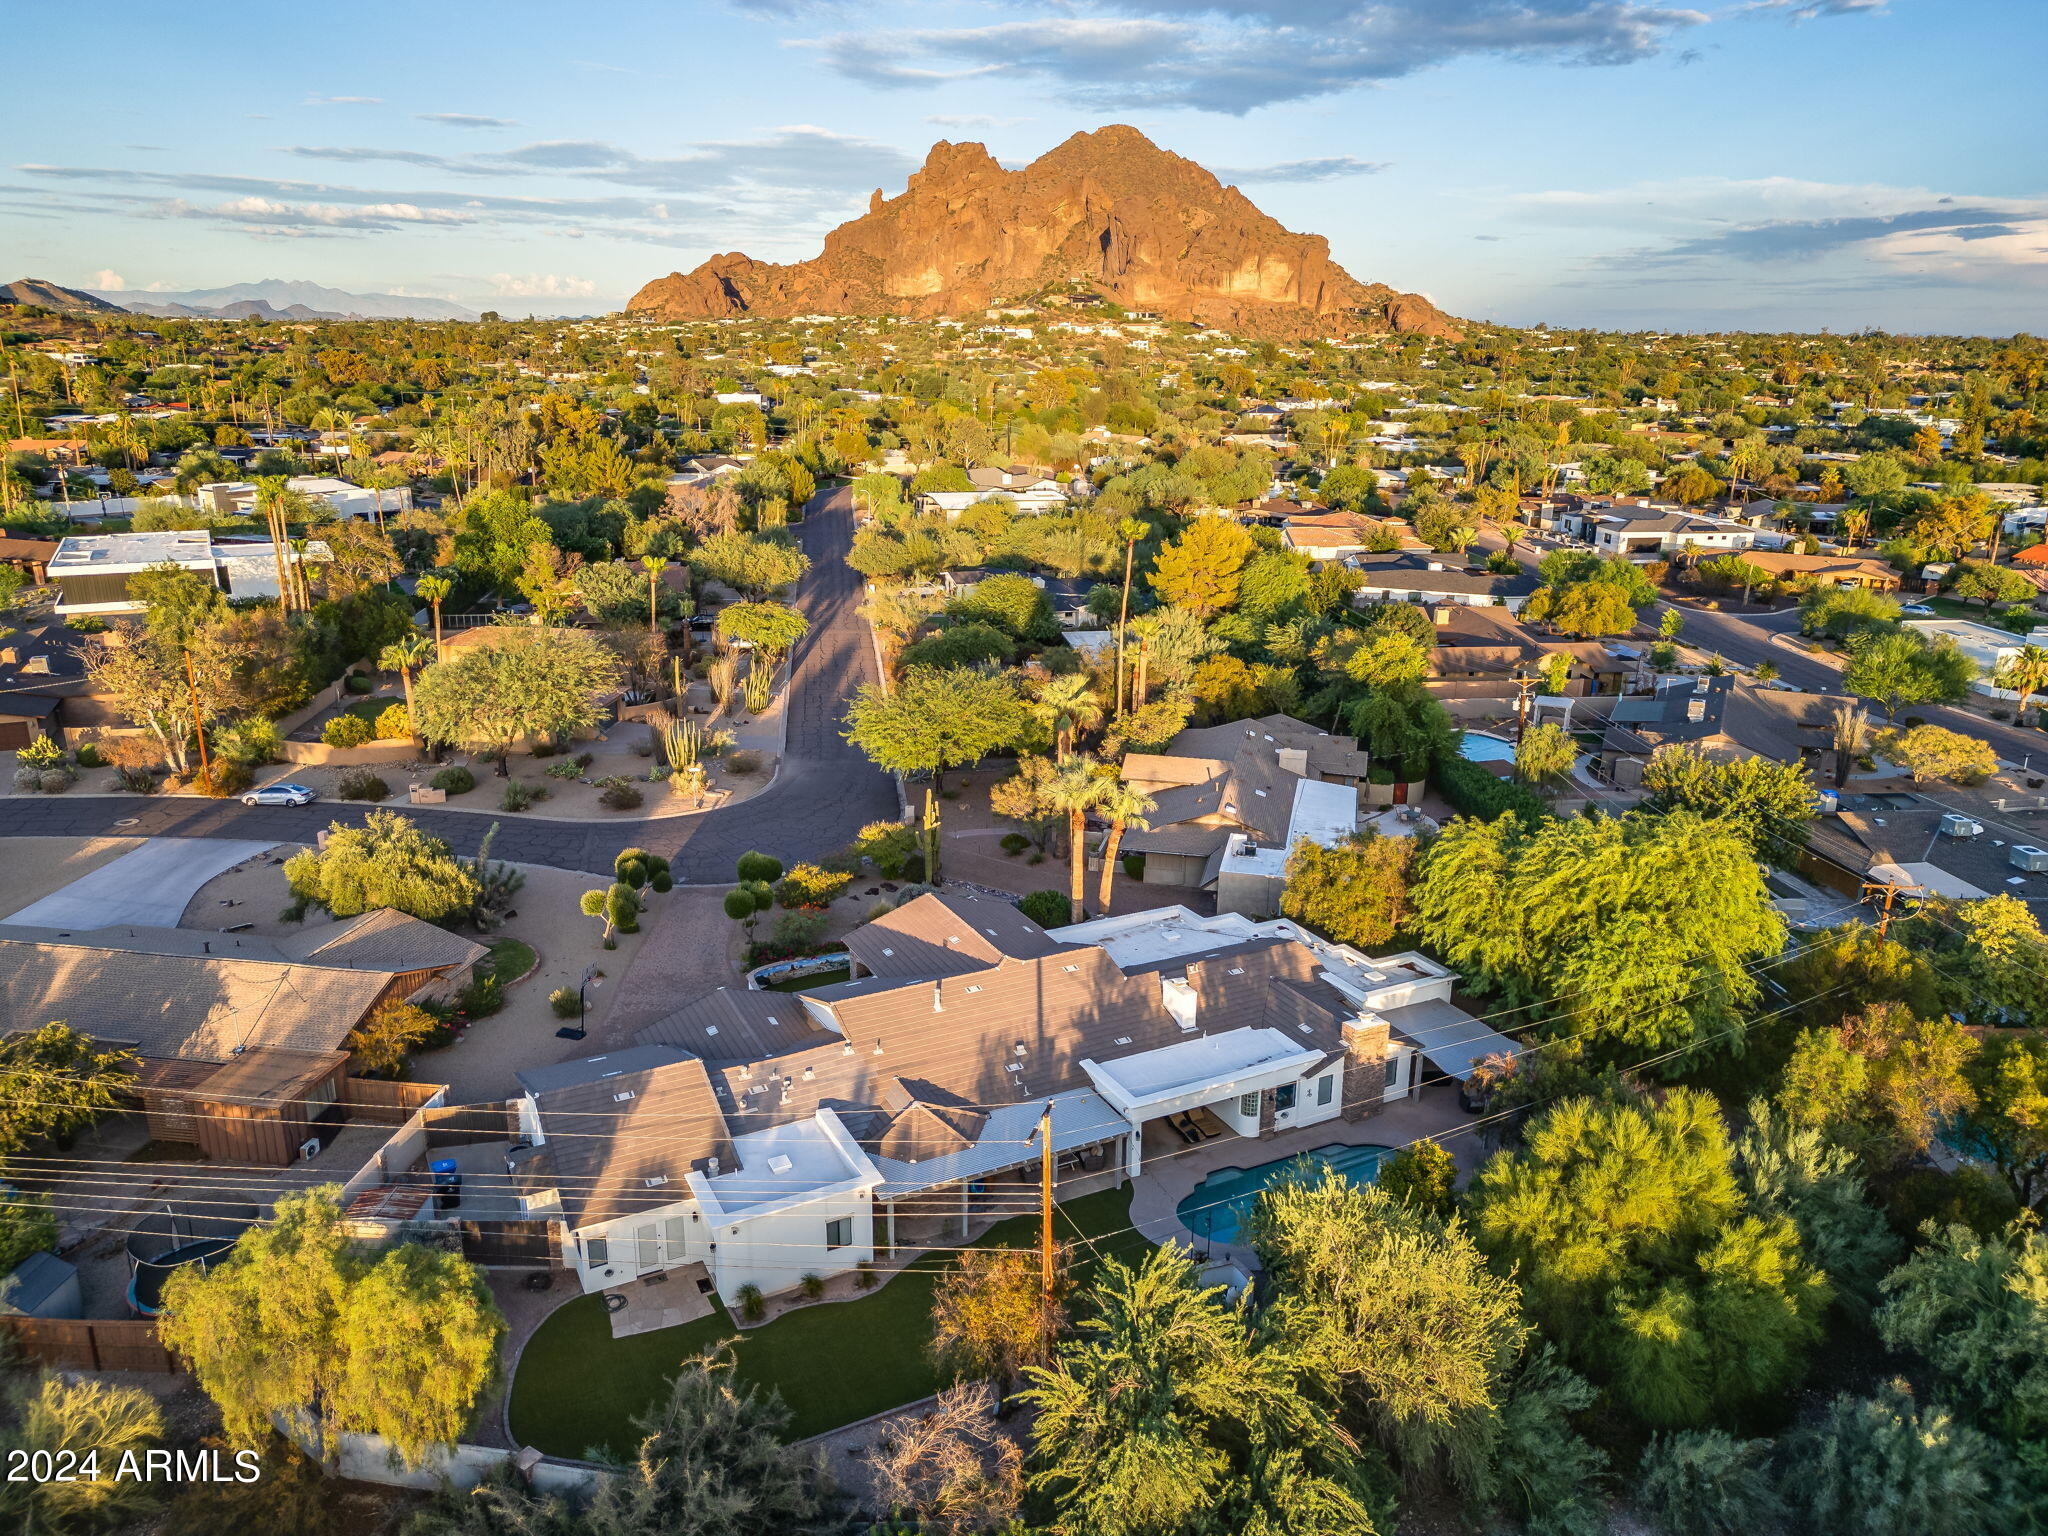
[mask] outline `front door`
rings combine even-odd
[[[635,1228],[636,1267],[642,1274],[660,1268],[657,1240],[657,1228],[652,1223]]]

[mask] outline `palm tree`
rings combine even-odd
[[[1845,540],[1845,552],[1853,551],[1856,542],[1868,529],[1871,517],[1868,509],[1858,505],[1844,507],[1838,517],[1838,526]]]
[[[1505,542],[1504,552],[1512,556],[1518,544],[1528,531],[1527,526],[1513,519],[1500,524],[1499,531]]]
[[[1087,678],[1077,672],[1050,677],[1036,689],[1037,696],[1031,707],[1033,713],[1056,737],[1056,758],[1063,763],[1070,757],[1075,733],[1091,729],[1102,721],[1104,711]]]
[[[2028,703],[2034,695],[2048,690],[2048,648],[2028,643],[2003,661],[1996,674],[1997,686],[2015,691],[2019,696],[2015,720],[2024,725]]]
[[[657,584],[658,574],[666,567],[666,561],[662,556],[647,554],[641,557],[640,563],[648,575],[649,589],[649,611],[650,635],[658,633],[657,612]]]
[[[1045,785],[1046,805],[1067,817],[1071,872],[1070,895],[1076,922],[1086,918],[1085,899],[1086,821],[1087,813],[1101,805],[1108,783],[1099,775],[1095,761],[1085,754],[1062,763]]]
[[[1851,701],[1844,701],[1835,707],[1831,721],[1831,744],[1837,756],[1836,781],[1838,787],[1846,784],[1853,760],[1868,748],[1871,736],[1868,714],[1861,706]]]
[[[379,665],[385,669],[397,671],[401,678],[409,721],[416,719],[413,710],[413,678],[415,670],[424,665],[432,651],[432,642],[424,635],[410,634],[404,638],[388,644],[379,655]]]
[[[1126,559],[1120,602],[1120,610],[1117,634],[1116,689],[1115,710],[1120,718],[1125,706],[1124,694],[1125,654],[1129,616],[1129,602],[1135,544],[1143,538],[1149,526],[1136,517],[1125,517],[1118,522],[1117,535],[1125,545]]]
[[[1104,848],[1097,903],[1105,915],[1110,909],[1113,877],[1116,867],[1121,841],[1128,827],[1150,828],[1144,816],[1154,809],[1155,801],[1136,786],[1122,782],[1105,780],[1097,809],[1110,823]]]
[[[434,642],[437,660],[444,657],[441,617],[441,605],[452,592],[453,584],[450,578],[438,575],[430,575],[420,578],[416,585],[416,595],[431,606],[434,629]]]

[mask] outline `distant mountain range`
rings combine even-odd
[[[69,313],[104,312],[118,312],[122,307],[106,301],[86,291],[66,288],[46,280],[31,278],[23,278],[0,286],[0,307],[17,306],[39,306],[53,311]]]
[[[409,318],[413,319],[476,321],[478,313],[452,301],[431,297],[342,291],[311,282],[270,279],[206,290],[137,292],[101,290],[97,297],[130,312],[160,317],[294,319],[305,320]]]

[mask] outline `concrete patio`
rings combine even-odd
[[[709,1273],[702,1261],[650,1275],[605,1291],[612,1338],[623,1338],[679,1326],[710,1316],[715,1309]],[[612,1298],[623,1298],[623,1307],[612,1307]]]
[[[1177,1206],[1209,1173],[1226,1168],[1249,1168],[1330,1146],[1401,1145],[1427,1137],[1439,1138],[1457,1161],[1461,1178],[1468,1176],[1483,1159],[1486,1149],[1473,1127],[1476,1118],[1461,1111],[1455,1086],[1437,1083],[1357,1123],[1339,1119],[1290,1130],[1265,1139],[1228,1135],[1192,1146],[1177,1143],[1162,1151],[1148,1133],[1145,1163],[1132,1189],[1131,1224],[1153,1243],[1179,1242],[1215,1262],[1230,1262],[1249,1273],[1257,1266],[1250,1249],[1205,1238],[1190,1231],[1178,1218]]]

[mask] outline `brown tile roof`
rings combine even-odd
[[[827,1039],[829,1034],[814,1022],[799,995],[723,985],[641,1030],[636,1038],[644,1043],[675,1046],[712,1061],[740,1061],[776,1055]]]
[[[847,946],[860,965],[874,975],[884,977],[930,977],[960,975],[991,966],[1005,958],[1031,958],[1056,952],[1063,947],[1008,902],[929,892],[848,935]]]
[[[566,1066],[583,1069],[579,1077],[559,1069],[521,1079],[533,1092],[545,1143],[521,1170],[521,1184],[530,1191],[557,1188],[568,1225],[577,1228],[670,1205],[689,1197],[687,1175],[717,1157],[727,1169],[736,1166],[723,1112],[704,1064],[680,1050],[642,1047]]]

